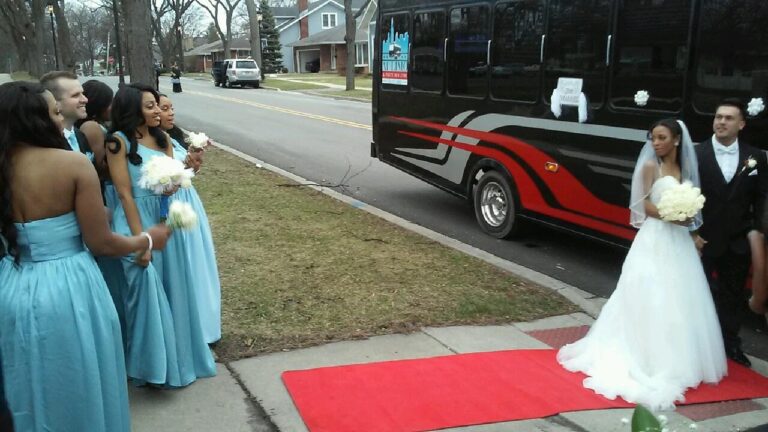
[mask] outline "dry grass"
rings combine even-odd
[[[483,262],[438,244],[307,188],[283,186],[290,181],[219,150],[207,153],[207,160],[196,186],[204,200],[213,230],[223,290],[223,338],[216,349],[220,359],[224,361],[262,353],[315,345],[331,341],[360,338],[376,334],[411,331],[427,325],[482,324],[528,320],[576,311],[576,307],[552,292],[521,280]]]
[[[264,81],[263,86],[265,87],[278,89],[286,91],[305,90],[313,90],[326,89],[327,87],[323,85],[304,83],[289,81],[272,78]]]
[[[319,73],[295,73],[283,74],[278,77],[282,78],[293,79],[305,81],[310,81],[320,83],[324,83],[340,85],[346,85],[346,77],[334,72],[333,73],[323,72]],[[372,84],[372,79],[370,75],[357,75],[355,78],[355,83],[357,87],[364,87],[371,88]]]

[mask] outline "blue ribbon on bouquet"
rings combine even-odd
[[[162,221],[166,220],[168,216],[169,210],[169,196],[165,195],[161,195],[160,206],[160,217]]]

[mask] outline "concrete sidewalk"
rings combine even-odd
[[[281,380],[281,374],[286,371],[347,364],[406,359],[500,350],[556,348],[582,337],[594,319],[583,313],[548,318],[533,322],[494,326],[462,326],[424,329],[412,334],[379,336],[364,340],[340,342],[301,350],[269,354],[230,363],[228,369],[221,364],[216,378],[202,380],[185,389],[173,391],[132,389],[130,396],[134,431],[259,431],[306,432],[306,428]],[[669,419],[668,430],[690,431],[692,423],[698,431],[714,432],[741,431],[768,423],[768,399],[760,399],[684,406],[673,412],[664,412]],[[632,412],[629,408],[565,413],[547,418],[447,429],[452,432],[572,432],[629,431],[629,426],[622,423],[622,419],[631,418]],[[753,369],[765,375],[768,371],[768,363],[752,357]]]
[[[331,190],[317,187],[319,191],[440,243],[478,258],[556,292],[578,305],[584,312],[534,321],[494,326],[460,326],[437,328],[424,328],[415,333],[380,336],[364,340],[339,342],[305,349],[263,355],[219,366],[219,376],[201,380],[188,388],[172,391],[132,389],[130,396],[134,431],[265,431],[303,432],[307,430],[281,380],[284,371],[340,365],[514,349],[559,348],[584,336],[606,300],[557,280],[504,260]],[[741,431],[768,423],[768,398],[684,406],[673,412],[664,413],[669,419],[667,430],[680,432],[694,429],[709,432]],[[616,409],[565,413],[547,418],[442,430],[453,432],[600,432],[629,431],[630,427],[621,420],[631,418],[631,409]],[[306,180],[219,143],[214,143],[220,148],[264,168],[301,183]],[[768,377],[768,362],[750,356],[755,371]]]

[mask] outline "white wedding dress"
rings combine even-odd
[[[628,402],[642,404],[655,411],[674,408],[674,401],[683,401],[686,388],[695,387],[701,382],[716,383],[727,373],[726,360],[720,328],[713,301],[697,250],[687,228],[653,218],[647,218],[641,227],[626,257],[616,289],[602,310],[600,316],[583,339],[563,347],[558,354],[557,359],[567,370],[582,372],[589,376],[584,381],[584,386],[610,399],[620,396]],[[650,193],[651,202],[658,204],[662,191],[679,183],[674,177],[665,176],[654,181]]]

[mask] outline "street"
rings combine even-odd
[[[533,226],[519,239],[508,241],[498,240],[483,233],[476,224],[473,211],[467,203],[370,157],[371,113],[368,103],[334,99],[293,92],[280,92],[263,89],[227,89],[215,87],[210,81],[183,79],[183,94],[172,94],[168,77],[161,77],[161,90],[172,97],[178,124],[185,129],[198,132],[203,131],[215,140],[316,183],[340,186],[336,190],[430,229],[557,279],[600,297],[608,298],[616,285],[626,250],[540,226]],[[762,358],[768,358],[768,338],[763,332],[744,330],[745,351]],[[117,88],[116,77],[100,78]],[[749,327],[759,327],[759,323],[754,323]]]

